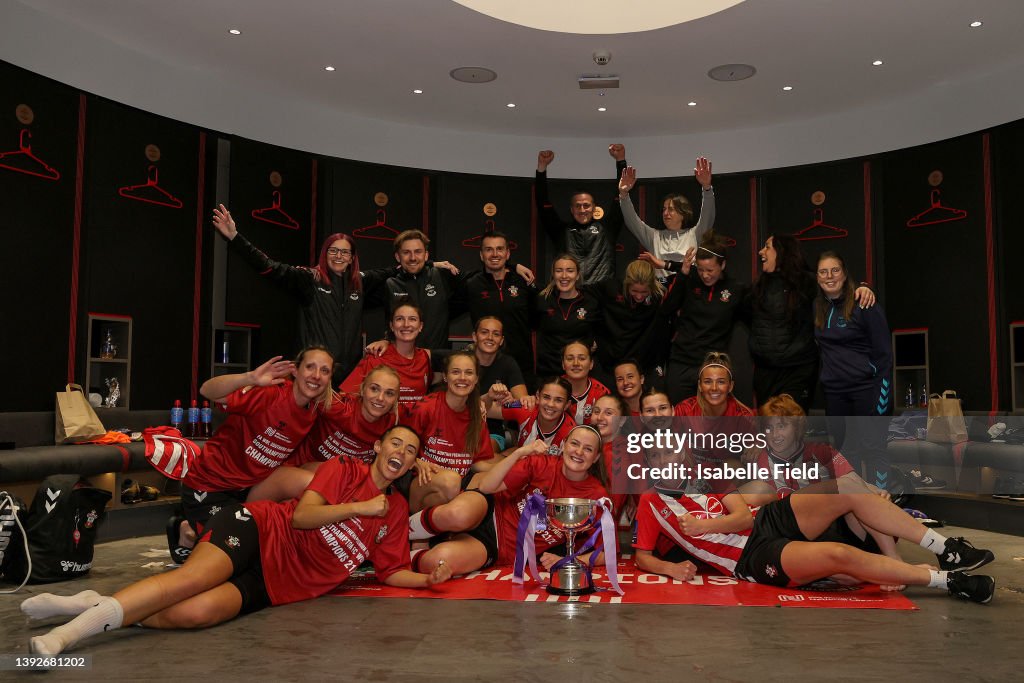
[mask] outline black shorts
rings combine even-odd
[[[790,586],[791,580],[782,568],[781,555],[784,547],[794,541],[808,541],[800,529],[791,505],[791,497],[787,496],[781,500],[770,503],[760,508],[754,521],[753,529],[737,563],[734,573],[737,577],[754,582],[781,587]]]
[[[881,550],[873,537],[865,531],[865,538],[861,539],[848,525],[844,516],[837,519],[820,535],[812,540],[816,542],[837,542],[852,546],[869,553],[880,554]]]
[[[494,494],[485,494],[474,488],[472,491],[484,497],[487,503],[487,511],[482,521],[473,529],[464,532],[484,545],[487,555],[487,560],[481,568],[489,567],[495,562],[498,556],[498,545],[496,527],[496,521],[494,515]]]
[[[200,542],[208,542],[224,551],[232,562],[233,571],[229,582],[241,593],[242,605],[239,614],[247,614],[270,606],[271,600],[267,592],[262,570],[258,526],[243,505],[236,503],[220,509],[210,520]]]
[[[206,492],[193,489],[182,484],[181,496],[183,515],[197,534],[201,534],[208,523],[211,516],[219,510],[229,506],[245,502],[250,489],[230,490],[226,491]]]

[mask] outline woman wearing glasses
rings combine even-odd
[[[849,277],[842,256],[834,251],[826,251],[819,256],[816,270],[818,290],[814,303],[814,326],[821,359],[820,380],[826,400],[826,414],[831,417],[871,416],[877,419],[852,421],[848,440],[845,419],[829,420],[829,430],[846,457],[858,468],[866,461],[873,461],[873,470],[869,468],[866,475],[867,481],[884,486],[888,473],[888,460],[885,449],[887,422],[876,418],[892,415],[894,404],[892,381],[892,349],[890,332],[884,312],[879,304],[865,309],[857,305],[854,294],[855,288]]]
[[[294,296],[299,301],[298,339],[297,346],[301,348],[319,345],[328,349],[335,359],[334,374],[336,382],[349,375],[362,356],[362,346],[360,338],[363,303],[363,291],[359,264],[354,241],[347,235],[338,232],[327,237],[321,249],[318,262],[311,267],[293,266],[273,260],[240,234],[228,209],[222,204],[214,209],[213,225],[228,242],[228,247],[257,271],[258,275],[269,278]]]

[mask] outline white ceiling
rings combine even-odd
[[[937,139],[1024,117],[1024,1],[1013,0],[748,0],[706,17],[661,29],[616,35],[582,35],[539,30],[493,19],[450,0],[174,0],[0,0],[0,57],[83,89],[197,124],[289,146],[347,157],[432,168],[526,175],[540,146],[580,153],[551,167],[554,174],[584,175],[606,142],[629,141],[647,157],[636,162],[651,175],[679,175],[696,153],[718,155],[718,170],[744,170],[863,154]],[[724,63],[750,63],[759,70],[752,79],[734,83],[712,82],[706,71]],[[484,66],[499,73],[494,83],[466,84],[451,80],[448,71],[460,66]],[[583,74],[615,74],[623,86],[604,95],[578,89],[576,79]],[[549,0],[549,5],[570,4],[583,16],[591,4],[583,0]],[[612,63],[599,68],[591,58],[597,48],[612,52]],[[975,18],[984,21],[982,28],[968,28]]]

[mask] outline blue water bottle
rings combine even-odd
[[[183,414],[183,409],[180,400],[175,400],[170,412],[170,419],[172,427],[180,430],[184,415]]]

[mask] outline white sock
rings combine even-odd
[[[113,597],[100,597],[97,603],[66,624],[55,628],[45,635],[31,638],[30,645],[32,653],[50,656],[59,654],[67,648],[72,647],[84,638],[121,627],[124,619],[122,606]]]
[[[45,593],[31,597],[23,601],[21,605],[21,611],[33,619],[43,619],[55,616],[76,616],[95,605],[102,596],[93,590],[85,590],[75,595],[69,596],[60,596],[49,593]]]
[[[937,570],[929,570],[930,574],[930,579],[928,585],[929,588],[948,589],[948,576],[950,572]]]
[[[929,528],[920,542],[919,545],[923,548],[932,552],[937,555],[941,555],[944,550],[947,539],[933,529]]]
[[[433,509],[432,506],[414,514],[409,517],[409,541],[427,540],[436,535],[436,532],[428,528],[429,522],[429,517]]]

